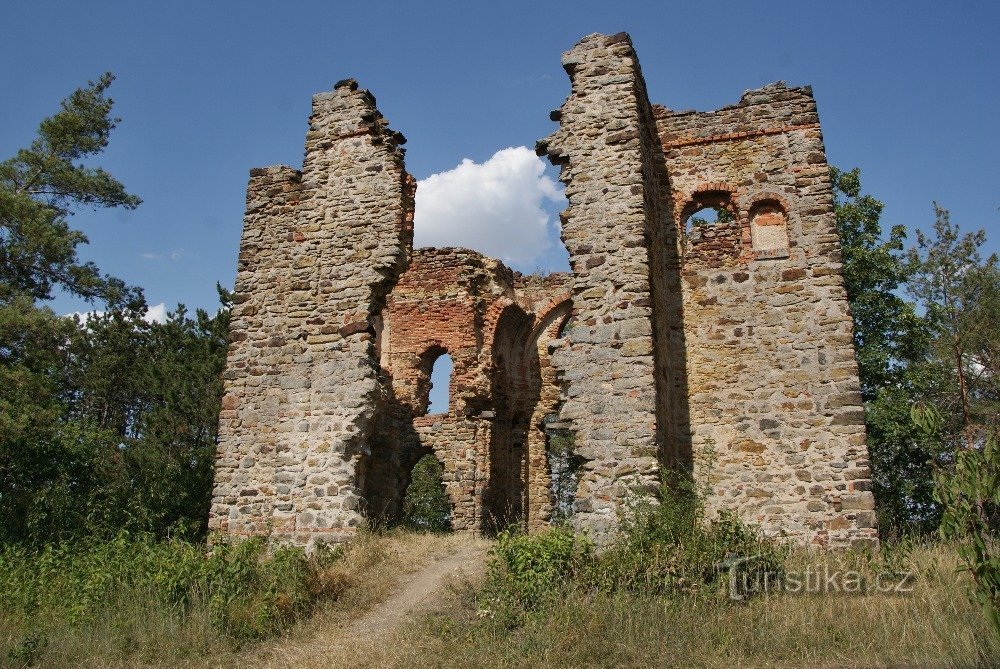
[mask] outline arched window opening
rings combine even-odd
[[[431,371],[430,380],[428,415],[435,414],[447,414],[450,410],[450,387],[453,368],[453,361],[449,354],[443,353],[434,360]]]
[[[789,238],[786,212],[778,202],[771,200],[765,200],[755,204],[750,210],[751,236],[754,251],[757,259],[788,257]]]
[[[697,192],[682,210],[681,227],[679,233],[683,238],[682,252],[683,262],[719,267],[736,262],[742,248],[742,232],[735,213],[730,190],[708,190]]]
[[[411,471],[409,484],[404,494],[404,522],[408,527],[421,531],[444,532],[451,530],[453,513],[451,503],[446,491],[443,479],[443,466],[433,454],[427,454],[420,458]]]
[[[734,216],[726,207],[720,205],[716,206],[704,206],[696,210],[686,217],[685,226],[685,237],[688,242],[694,242],[700,240],[704,234],[709,228],[719,226],[727,226],[734,221]]]
[[[556,338],[562,338],[573,326],[574,317],[571,312],[570,315],[563,320],[557,331]]]

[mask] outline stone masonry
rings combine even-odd
[[[544,528],[557,505],[553,469],[575,463],[572,523],[600,540],[613,533],[621,503],[631,495],[656,488],[667,470],[691,471],[711,489],[711,509],[730,509],[769,532],[805,544],[840,547],[877,542],[860,392],[824,145],[811,89],[775,84],[744,94],[738,104],[712,112],[678,112],[650,103],[632,41],[624,34],[587,36],[562,58],[572,86],[566,102],[551,115],[560,127],[536,147],[560,168],[569,204],[560,217],[572,273],[526,277],[477,252],[457,248],[411,249],[415,181],[404,170],[401,134],[389,130],[371,95],[350,79],[314,99],[303,170],[275,167],[252,171],[240,253],[210,527],[218,532],[300,543],[346,540],[363,521],[394,522],[415,462],[429,452],[441,460],[455,530],[490,533],[514,521]],[[447,412],[427,415],[432,368],[446,352],[453,361]],[[555,435],[572,436],[573,454],[558,464],[548,445]]]

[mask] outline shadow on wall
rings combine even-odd
[[[648,263],[650,275],[650,288],[653,300],[653,339],[657,424],[658,463],[666,471],[693,471],[694,464],[687,369],[687,344],[684,327],[683,276],[687,235],[684,226],[696,210],[704,216],[698,234],[706,234],[724,226],[730,217],[723,202],[709,198],[690,211],[679,222],[674,219],[674,205],[665,158],[655,134],[645,138],[643,156],[648,175],[644,190],[644,203],[647,214]],[[651,132],[655,125],[650,117],[644,124],[645,131]]]
[[[527,444],[531,416],[539,398],[541,385],[537,352],[528,344],[534,319],[517,305],[509,305],[498,319],[493,340],[491,392],[494,415],[489,448],[489,478],[483,497],[483,531],[490,535],[524,519],[528,469]]]

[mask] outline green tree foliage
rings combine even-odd
[[[1000,328],[1000,271],[995,253],[984,259],[979,250],[986,240],[984,230],[964,234],[951,222],[949,212],[935,203],[936,218],[932,235],[917,231],[917,244],[907,254],[912,275],[907,288],[923,307],[933,335],[929,363],[938,373],[939,383],[913,407],[913,422],[927,433],[939,437],[940,449],[935,468],[935,496],[943,510],[940,528],[941,537],[957,542],[966,569],[973,578],[974,594],[995,631],[1000,635],[1000,446],[998,442],[998,390],[1000,371],[997,367],[998,332]]]
[[[931,340],[928,324],[917,312],[914,303],[904,298],[903,291],[911,271],[904,251],[905,227],[897,225],[884,238],[881,222],[883,204],[871,195],[863,194],[859,170],[841,171],[834,168],[831,175],[834,188],[836,218],[842,245],[845,286],[854,322],[854,334],[863,399],[865,403],[868,441],[880,528],[884,535],[930,530],[937,525],[938,510],[933,498],[932,460],[934,451],[934,438],[917,429],[911,421],[910,408],[914,399],[924,395],[935,382],[935,374],[925,364]]]
[[[907,233],[903,225],[894,225],[885,239],[880,221],[884,205],[872,196],[862,193],[859,168],[846,172],[832,168],[832,178],[834,189],[836,218],[842,245],[844,280],[855,328],[855,339],[863,394],[866,401],[874,400],[882,390],[905,382],[910,363],[924,357],[928,340],[926,325],[917,314],[913,303],[904,299],[899,293],[910,275],[903,246]]]
[[[0,541],[39,544],[93,534],[112,534],[123,528],[165,534],[178,531],[195,538],[204,534],[210,498],[212,469],[228,329],[228,295],[222,294],[223,308],[213,317],[200,309],[193,317],[180,307],[162,323],[147,323],[138,310],[114,310],[79,324],[70,319],[55,319],[67,336],[47,349],[47,357],[54,361],[48,374],[30,375],[33,385],[41,385],[31,406],[3,404],[0,419],[19,428],[0,434]],[[12,393],[0,388],[0,396],[9,399]]]
[[[935,204],[936,218],[932,235],[917,231],[917,245],[908,252],[908,263],[912,276],[906,288],[924,309],[933,337],[931,352],[933,362],[941,372],[942,381],[926,399],[932,401],[946,422],[942,432],[951,451],[980,445],[991,431],[996,432],[1000,375],[997,358],[1000,323],[1000,271],[995,253],[984,259],[979,250],[986,240],[985,230],[962,234],[957,225],[952,224],[947,210]]]
[[[931,235],[917,230],[917,244],[903,254],[904,229],[896,225],[884,240],[879,221],[883,204],[861,192],[859,171],[844,172],[832,170],[838,228],[842,239],[845,284],[854,319],[856,344],[881,529],[890,535],[900,530],[937,528],[943,538],[956,542],[966,568],[973,578],[975,595],[992,627],[1000,634],[1000,449],[997,445],[1000,377],[997,360],[1000,343],[1000,272],[995,254],[984,260],[979,250],[986,240],[984,231],[962,234],[945,209],[935,204],[935,223]]]
[[[422,457],[413,468],[410,483],[405,492],[404,505],[404,523],[415,529],[434,532],[442,532],[451,530],[451,505],[443,485],[443,467],[434,455],[429,454]]]
[[[36,140],[0,165],[0,542],[43,544],[92,534],[105,535],[127,528],[163,534],[179,531],[196,536],[204,532],[210,492],[212,463],[228,327],[228,296],[220,290],[222,309],[213,317],[201,311],[191,316],[181,306],[163,323],[146,323],[143,293],[99,272],[95,265],[78,260],[77,249],[87,238],[67,224],[76,207],[136,207],[140,202],[106,171],[86,163],[104,149],[117,120],[110,115],[112,103],[106,94],[113,77],[106,75],[65,99],[59,112],[41,123]],[[104,302],[106,311],[90,315],[85,321],[58,316],[42,304],[57,291]]]
[[[564,434],[555,434],[550,437],[546,454],[550,473],[550,493],[553,503],[552,520],[556,522],[566,521],[573,513],[578,483],[580,461],[575,455],[575,439],[571,432]]]
[[[59,112],[41,122],[36,139],[12,158],[0,164],[0,300],[8,301],[20,293],[36,300],[50,298],[55,287],[89,298],[121,298],[124,286],[120,281],[101,276],[95,264],[80,262],[77,256],[77,246],[87,241],[85,235],[69,227],[68,218],[74,208],[78,206],[135,208],[142,202],[102,168],[86,166],[82,161],[100,153],[107,145],[109,136],[119,120],[111,116],[112,100],[105,95],[114,77],[108,72],[85,88],[79,89],[63,102]]]

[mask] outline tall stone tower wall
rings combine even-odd
[[[657,367],[664,363],[654,345],[654,330],[664,324],[663,296],[656,292],[667,284],[651,266],[650,241],[659,236],[659,222],[669,216],[664,204],[665,174],[655,150],[655,127],[636,55],[627,35],[590,35],[563,56],[563,65],[571,79],[571,94],[557,113],[561,127],[537,148],[560,166],[569,206],[562,214],[562,238],[569,253],[572,272],[573,321],[564,334],[565,343],[552,357],[566,387],[561,416],[572,423],[577,455],[583,459],[574,522],[601,536],[615,524],[618,501],[632,489],[649,489],[657,486],[660,453],[663,448],[664,416],[657,417],[658,398]]]
[[[301,544],[343,540],[361,523],[357,462],[366,445],[380,390],[373,342],[377,320],[387,294],[408,262],[412,239],[412,218],[415,183],[403,168],[402,136],[389,130],[371,95],[351,80],[338,83],[333,92],[314,96],[302,172],[283,167],[252,171],[234,299],[232,341],[227,366],[210,528],[228,534],[261,534]]]
[[[737,105],[709,113],[673,112],[657,106],[657,123],[673,192],[673,222],[680,231],[683,286],[683,321],[692,445],[701,478],[711,483],[714,507],[737,510],[746,519],[805,542],[842,546],[876,537],[862,406],[849,309],[841,275],[840,252],[829,173],[815,102],[809,88],[789,88],[780,83],[746,93]],[[730,220],[695,228],[688,223],[706,204],[725,210]]]

